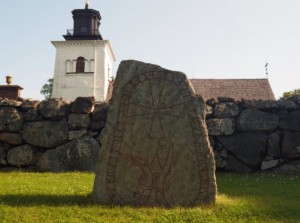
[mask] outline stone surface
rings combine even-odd
[[[285,157],[289,159],[293,159],[300,158],[300,132],[285,132],[282,144],[282,156]]]
[[[287,100],[279,100],[278,102],[277,100],[278,106],[279,109],[294,110],[298,108],[297,104],[295,102]]]
[[[9,145],[5,143],[1,142],[0,143],[0,166],[5,166],[7,164],[6,155],[9,148]]]
[[[201,204],[214,203],[216,194],[216,185],[214,173],[215,169],[212,149],[209,146],[207,131],[205,125],[205,104],[202,99],[195,96],[190,84],[185,75],[179,72],[173,72],[154,65],[133,61],[123,61],[120,65],[115,83],[106,126],[101,135],[101,148],[92,198],[100,203],[109,204],[148,206],[193,206]]]
[[[220,151],[214,150],[214,155],[216,164],[216,168],[219,169],[223,169],[227,167],[227,161],[228,155],[226,150],[222,150]]]
[[[296,160],[292,161],[288,163],[282,165],[276,168],[272,169],[274,171],[272,172],[284,174],[286,175],[289,174],[296,176],[299,176],[300,174],[300,160]]]
[[[292,96],[286,100],[292,101],[296,103],[300,103],[300,95],[296,95]]]
[[[228,102],[224,103],[221,103],[215,106],[214,115],[215,117],[220,118],[225,118],[236,117],[239,113],[239,108],[237,104],[232,102]]]
[[[33,122],[34,121],[40,121],[42,120],[42,116],[39,115],[38,112],[37,108],[32,108],[34,109],[31,109],[26,112],[25,119],[27,121]]]
[[[263,112],[257,109],[247,109],[242,111],[237,120],[237,129],[240,131],[268,131],[275,130],[278,126],[279,121],[279,117],[276,115],[269,113]]]
[[[254,170],[252,170],[252,169],[247,166],[243,163],[241,162],[232,155],[228,155],[226,170],[235,172],[248,173]]]
[[[219,118],[214,118],[206,121],[207,126],[209,135],[217,136],[222,135],[230,135],[234,133],[235,129],[235,120],[230,118],[218,119]]]
[[[261,166],[261,170],[265,170],[273,168],[279,165],[280,164],[280,160],[269,160],[267,161],[263,161]]]
[[[68,134],[68,138],[70,141],[74,139],[79,138],[87,134],[87,130],[79,130],[77,131],[69,131]]]
[[[36,149],[30,145],[24,145],[16,147],[8,151],[7,158],[7,160],[10,165],[19,166],[23,166],[32,165],[36,163],[35,155],[36,151]]]
[[[0,134],[0,140],[7,143],[11,145],[21,145],[23,141],[22,139],[22,135],[18,133],[13,133],[3,132],[1,133]]]
[[[73,103],[72,102],[71,108],[71,112],[77,114],[88,114],[92,112],[93,112],[95,105],[95,98],[93,97],[77,97]]]
[[[268,136],[268,155],[272,156],[272,157],[276,158],[280,157],[280,151],[281,153],[280,149],[281,137],[279,132],[276,132]]]
[[[279,124],[279,128],[287,130],[296,131],[300,131],[300,111],[295,111],[287,114],[281,119]]]
[[[277,101],[267,100],[244,100],[243,98],[242,103],[242,105],[243,107],[248,109],[253,108],[265,110],[277,109],[278,108],[278,104]]]
[[[23,117],[21,113],[16,109],[12,107],[3,107],[1,108],[0,109],[0,131],[13,132],[19,132],[22,130],[23,122]]]
[[[45,100],[40,103],[38,107],[38,111],[44,118],[54,120],[59,120],[63,119],[69,114],[70,110],[70,102],[66,100],[54,98],[52,99]]]
[[[100,103],[102,104],[97,104],[95,107],[95,109],[92,114],[92,124],[91,126],[92,130],[98,130],[98,131],[102,130],[105,126],[107,118],[108,113],[109,105],[108,103]]]
[[[259,169],[264,156],[267,152],[267,135],[263,133],[242,133],[229,136],[219,136],[218,141],[231,153],[241,162],[251,168],[255,170]]]
[[[42,171],[53,171],[57,172],[74,171],[95,171],[96,167],[96,163],[100,149],[100,145],[95,139],[90,136],[84,136],[84,137],[76,139],[64,145],[60,146],[55,149],[48,150],[40,159],[37,164],[38,169]]]
[[[20,107],[22,103],[22,102],[15,100],[13,100],[5,98],[3,100],[1,97],[0,102],[0,107],[4,106],[7,107],[5,106],[14,107]]]
[[[38,147],[51,148],[61,145],[68,141],[68,123],[65,121],[43,121],[39,122],[28,122],[24,124],[23,132],[22,136],[25,142],[27,142],[27,143]]]
[[[91,126],[91,119],[90,114],[70,114],[68,117],[68,122],[69,130],[74,131],[78,130],[89,129]]]
[[[40,102],[41,101],[36,100],[29,99],[25,100],[24,102],[22,102],[21,106],[21,110],[23,111],[27,111],[32,109],[36,109],[39,106]]]

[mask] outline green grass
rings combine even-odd
[[[17,222],[108,222],[215,222],[290,222],[300,222],[300,177],[290,176],[281,176],[269,174],[258,175],[258,174],[247,175],[229,174],[220,173],[217,175],[219,192],[216,205],[212,207],[182,208],[178,207],[173,209],[151,208],[117,207],[95,205],[89,202],[89,195],[92,191],[94,175],[86,173],[66,173],[62,174],[40,173],[32,173],[13,172],[9,173],[0,173],[0,222],[6,222],[10,223]]]

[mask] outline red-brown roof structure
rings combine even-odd
[[[226,97],[235,99],[237,101],[241,101],[241,99],[254,100],[275,100],[275,97],[270,85],[268,79],[265,78],[261,79],[190,79],[193,86],[196,94],[202,96],[206,99],[210,99],[212,98],[216,99],[219,97]]]
[[[275,100],[275,97],[270,85],[269,80],[265,78],[261,79],[190,79],[196,94],[203,96],[206,100],[211,99],[217,99],[220,97],[227,98],[231,98],[237,101],[241,101],[242,99],[249,100]],[[114,81],[110,81],[107,94],[107,102],[111,99],[113,89],[113,85]]]

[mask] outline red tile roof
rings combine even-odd
[[[211,98],[216,99],[219,97],[223,97],[232,98],[237,101],[241,101],[241,99],[256,100],[275,100],[275,97],[270,85],[268,79],[190,79],[196,94],[203,96],[206,100]],[[112,95],[114,81],[110,81],[109,84],[106,101],[108,101],[111,99]]]
[[[275,100],[275,97],[270,85],[268,79],[190,79],[193,86],[196,94],[201,95],[206,99],[210,99],[212,98],[216,99],[219,97],[227,97],[232,98],[238,101],[242,99],[247,99],[252,100],[250,99],[263,100]]]

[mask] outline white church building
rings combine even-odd
[[[73,102],[78,97],[89,97],[94,96],[97,102],[105,101],[108,91],[109,81],[112,75],[112,63],[116,60],[110,44],[109,40],[103,40],[99,30],[101,16],[98,10],[88,9],[88,4],[86,4],[84,9],[76,9],[72,11],[74,23],[73,30],[68,30],[66,35],[62,36],[66,39],[63,41],[52,41],[52,44],[56,47],[56,52],[54,76],[52,98],[64,98]]]

